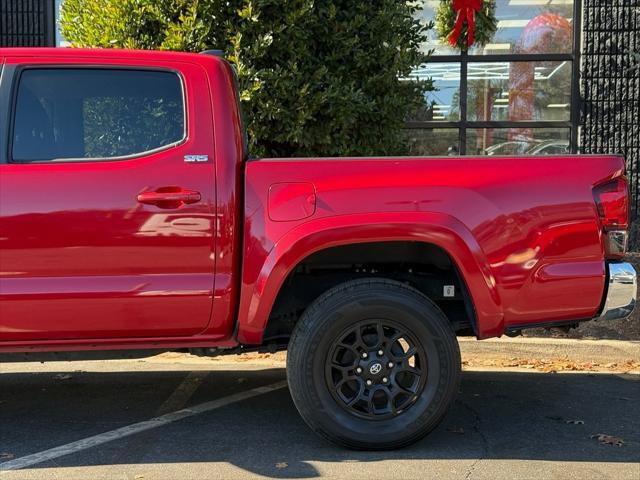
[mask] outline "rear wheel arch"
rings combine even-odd
[[[340,285],[355,281],[375,278],[383,279],[407,286],[418,291],[442,310],[451,323],[454,330],[468,334],[477,335],[477,322],[474,305],[465,281],[454,261],[445,250],[431,243],[408,241],[387,241],[343,245],[324,249],[309,255],[296,265],[281,286],[273,305],[265,331],[265,341],[269,342],[287,336],[306,309],[326,292]]]
[[[287,287],[287,282],[299,267],[313,257],[339,249],[351,248],[360,249],[368,245],[400,246],[412,245],[428,250],[441,252],[442,258],[446,257],[459,279],[459,286],[467,301],[469,319],[473,321],[474,333],[480,338],[502,334],[502,312],[499,298],[484,255],[471,234],[458,220],[447,215],[418,212],[405,212],[401,214],[390,214],[378,219],[378,223],[371,223],[370,214],[359,218],[349,217],[325,219],[321,222],[309,222],[285,235],[267,257],[257,280],[246,282],[242,294],[238,324],[238,338],[241,343],[255,344],[262,343],[267,322],[274,317],[274,309],[278,307],[277,302]]]

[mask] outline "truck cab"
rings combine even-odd
[[[214,340],[229,337],[233,328],[226,308],[213,309],[214,295],[225,300],[235,257],[238,205],[229,205],[229,190],[236,187],[234,163],[242,161],[243,146],[227,139],[237,136],[226,108],[235,109],[232,85],[224,84],[226,65],[207,56],[154,55],[92,52],[70,54],[59,50],[13,50],[4,62],[1,85],[0,211],[3,235],[0,239],[2,313],[1,342],[80,342],[86,339],[130,339],[134,344],[145,338],[177,339],[201,334]],[[214,107],[221,110],[225,120],[214,130]]]

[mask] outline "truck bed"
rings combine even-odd
[[[620,156],[585,156],[567,155],[530,157],[453,157],[291,158],[269,158],[247,162],[245,179],[246,256],[258,259],[244,275],[247,281],[256,277],[272,249],[285,245],[292,231],[309,231],[328,223],[371,221],[376,217],[414,219],[417,226],[424,222],[424,236],[428,236],[431,218],[447,223],[468,246],[480,274],[466,278],[473,297],[479,324],[487,325],[485,334],[490,335],[498,328],[510,328],[569,319],[587,319],[596,316],[601,306],[605,284],[605,263],[598,214],[593,195],[594,186],[623,174],[624,162]],[[274,185],[292,186],[288,195],[274,195]],[[311,193],[315,196],[313,213],[304,209]],[[451,240],[442,238],[443,247]],[[461,272],[468,266],[459,264]]]

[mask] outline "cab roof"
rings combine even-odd
[[[83,58],[113,58],[166,60],[200,61],[204,58],[218,58],[213,55],[203,55],[196,53],[191,53],[167,51],[137,50],[124,49],[92,48],[43,47],[35,48],[20,47],[16,48],[0,48],[0,57],[32,57]]]

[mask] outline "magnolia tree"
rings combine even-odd
[[[197,52],[213,48],[222,50],[238,71],[241,94],[253,155],[278,156],[382,155],[406,153],[407,148],[403,127],[406,118],[424,102],[425,92],[432,88],[431,83],[403,80],[413,68],[426,60],[421,45],[425,32],[430,26],[421,23],[415,15],[418,3],[392,0],[126,0],[65,0],[61,13],[61,31],[74,47],[92,47],[176,50]]]

